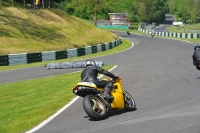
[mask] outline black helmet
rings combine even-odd
[[[200,49],[200,46],[198,45],[194,47],[194,50]]]
[[[86,67],[91,66],[96,66],[96,65],[95,61],[91,60],[86,60]]]

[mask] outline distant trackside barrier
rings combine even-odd
[[[157,36],[165,37],[180,38],[195,39],[196,39],[200,38],[200,34],[196,33],[183,33],[169,32],[154,32],[154,35]],[[138,28],[138,30],[143,32],[144,33],[148,34],[152,31],[150,31],[140,28]]]

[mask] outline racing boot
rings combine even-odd
[[[104,95],[103,96],[106,101],[111,102],[114,100],[114,97],[109,94],[112,88],[112,83],[109,83],[104,89]]]

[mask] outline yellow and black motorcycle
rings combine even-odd
[[[88,116],[95,120],[101,120],[105,118],[106,116],[107,111],[121,110],[124,109],[128,111],[134,111],[136,108],[136,104],[134,99],[127,91],[123,90],[122,83],[122,79],[119,78],[114,81],[113,82],[113,87],[110,93],[114,98],[112,101],[108,101],[103,98],[104,89],[102,88],[98,88],[94,83],[88,82],[80,82],[76,84],[75,85],[73,88],[73,93],[84,98],[83,101],[83,107]],[[105,80],[113,80],[111,79],[102,79]]]

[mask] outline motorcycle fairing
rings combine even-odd
[[[113,89],[111,91],[111,95],[113,95],[114,99],[112,103],[111,102],[111,107],[114,108],[120,109],[124,109],[124,99],[123,90],[121,84],[122,83],[117,82],[116,84],[115,82]]]
[[[84,97],[89,94],[97,94],[98,93],[97,88],[95,84],[90,82],[80,82],[76,84],[73,88],[73,93],[79,96]]]
[[[77,86],[86,86],[90,87],[97,88],[95,84],[91,82],[81,82],[77,83]]]

